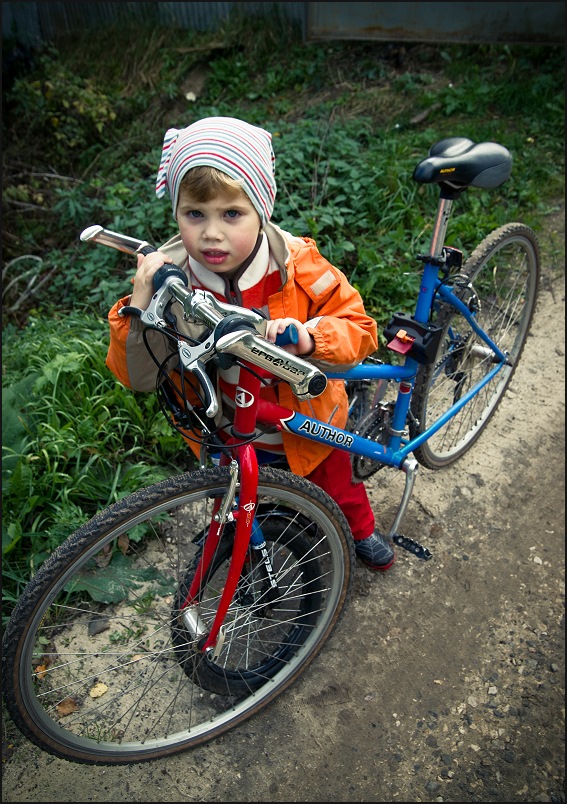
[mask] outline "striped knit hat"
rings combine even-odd
[[[275,157],[272,149],[270,133],[238,119],[225,117],[211,117],[200,120],[181,130],[170,128],[165,135],[156,185],[157,198],[163,198],[167,190],[171,198],[174,217],[176,212],[181,181],[188,170],[201,166],[213,167],[242,183],[242,187],[261,218],[262,224],[266,223],[272,215],[276,193],[276,185],[274,173]]]

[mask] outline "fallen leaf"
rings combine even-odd
[[[59,704],[56,707],[58,714],[62,717],[66,716],[78,710],[79,706],[76,700],[72,698],[66,698]]]
[[[97,698],[103,696],[108,689],[108,686],[101,682],[99,682],[91,689],[89,695],[93,698]]]
[[[118,538],[117,543],[119,548],[123,555],[126,555],[129,545],[129,538],[127,534],[123,533]]]
[[[97,565],[101,568],[107,567],[111,560],[112,556],[112,549],[111,545],[106,545],[94,558]]]
[[[44,665],[38,665],[35,669],[36,676],[39,680],[43,680],[47,672],[47,667]]]

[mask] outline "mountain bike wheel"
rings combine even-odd
[[[350,589],[354,550],[351,532],[339,508],[320,488],[290,473],[266,467],[259,470],[257,521],[262,528],[276,586],[267,589],[257,559],[246,563],[224,624],[224,642],[218,656],[210,661],[198,649],[199,636],[188,630],[177,606],[194,570],[200,537],[207,529],[213,503],[227,491],[228,471],[221,468],[206,469],[165,480],[115,503],[74,533],[43,565],[24,592],[11,617],[3,641],[3,678],[5,702],[16,725],[29,739],[48,752],[74,762],[110,765],[132,763],[171,755],[212,739],[254,715],[288,687],[307,667],[330,636],[344,608]],[[199,621],[209,626],[214,618],[230,552],[231,534],[228,526],[200,592]]]
[[[250,551],[224,626],[232,634],[245,634],[246,639],[234,639],[230,651],[224,650],[217,660],[205,656],[194,643],[192,622],[189,633],[184,623],[181,603],[190,587],[197,569],[200,553],[193,559],[180,586],[173,610],[173,641],[180,664],[199,688],[237,699],[260,687],[289,661],[293,661],[298,646],[304,643],[316,624],[321,605],[323,582],[319,561],[304,561],[311,550],[311,539],[315,534],[316,528],[309,519],[287,508],[271,508],[263,510],[257,518],[267,547],[271,570],[280,579],[275,588],[271,586],[264,560],[259,550]],[[230,533],[220,545],[208,573],[200,582],[200,600],[216,599],[225,584],[232,554],[233,540]],[[283,610],[282,605],[300,583],[302,592],[291,609],[288,602]],[[213,609],[201,615],[205,625],[207,617],[212,625]],[[252,620],[254,639],[250,640],[250,624]]]
[[[462,269],[463,283],[454,277],[455,287],[461,285],[461,297],[475,312],[478,323],[498,346],[510,357],[511,365],[503,367],[487,385],[444,426],[413,453],[420,463],[430,469],[440,469],[456,461],[475,443],[499,404],[511,380],[526,340],[536,304],[539,275],[539,251],[536,236],[532,230],[520,223],[511,223],[500,228],[485,238],[473,252]],[[495,366],[486,347],[463,317],[447,304],[440,304],[436,323],[444,328],[440,345],[433,364],[419,367],[411,407],[414,420],[410,420],[410,436],[416,437],[431,425]]]

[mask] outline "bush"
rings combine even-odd
[[[116,109],[118,98],[106,93],[98,86],[95,78],[83,77],[70,67],[61,62],[57,50],[50,50],[39,59],[37,71],[41,77],[31,81],[28,76],[16,79],[6,98],[7,104],[17,111],[19,126],[26,129],[26,138],[37,144],[35,150],[51,153],[60,162],[68,162],[74,151],[84,159],[97,145],[108,144],[108,134],[117,116]]]

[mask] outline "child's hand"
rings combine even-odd
[[[172,263],[172,258],[160,251],[156,251],[145,256],[138,254],[138,262],[137,271],[132,281],[134,286],[131,297],[130,305],[142,310],[146,310],[154,293],[153,284],[153,278],[157,270],[166,263]]]
[[[289,344],[281,348],[291,353],[297,355],[308,355],[312,353],[315,347],[315,342],[313,338],[307,330],[304,324],[293,318],[285,318],[281,319],[268,320],[267,324],[265,337],[269,340],[274,343],[277,336],[285,331],[287,327],[293,324],[297,328],[298,336],[298,342],[295,344]]]

